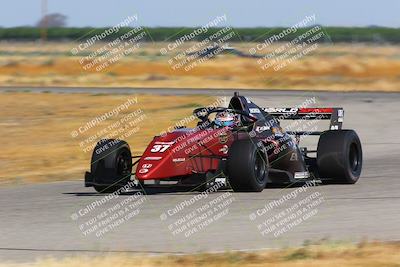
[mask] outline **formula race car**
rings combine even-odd
[[[260,192],[269,184],[288,184],[313,180],[318,180],[327,183],[354,184],[359,179],[362,167],[362,151],[360,139],[354,130],[342,130],[344,112],[342,108],[260,108],[248,98],[235,93],[231,99],[228,107],[206,107],[194,109],[193,114],[198,121],[196,128],[177,127],[172,131],[154,137],[141,156],[133,156],[129,146],[125,141],[114,139],[104,139],[99,141],[93,151],[90,172],[85,173],[85,187],[93,187],[99,192],[113,192],[129,184],[145,187],[152,183],[158,185],[193,186],[197,188],[206,188],[215,182],[223,182],[235,191]],[[300,131],[297,122],[315,122],[321,120],[330,120],[329,131]],[[316,150],[309,150],[305,147],[300,147],[300,138],[306,135],[318,135],[319,139]],[[292,125],[288,125],[285,130],[281,127],[281,120],[291,120]],[[137,169],[132,173],[134,165]],[[317,154],[312,158],[310,154]]]

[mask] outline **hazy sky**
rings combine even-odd
[[[113,26],[129,15],[137,14],[140,25],[149,27],[158,26],[197,26],[202,25],[218,15],[226,14],[228,19],[227,24],[236,27],[271,26],[289,26],[297,22],[307,15],[316,14],[316,23],[326,26],[366,26],[375,25],[393,27],[400,27],[400,0],[334,0],[330,1],[318,0],[277,0],[273,1],[251,0],[238,1],[220,0],[182,1],[176,0],[159,1],[149,0],[138,1],[128,0],[48,0],[48,13],[62,13],[68,17],[68,26]],[[0,27],[7,27],[29,25],[34,25],[41,16],[41,0],[0,0]]]

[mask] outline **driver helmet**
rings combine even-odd
[[[217,113],[214,121],[215,125],[219,127],[226,127],[226,126],[230,127],[237,126],[238,122],[238,118],[237,115],[232,113],[232,112],[227,111],[223,111]]]

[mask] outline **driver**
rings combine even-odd
[[[231,112],[227,111],[223,111],[217,113],[214,120],[214,126],[215,124],[216,128],[227,127],[231,127],[231,128],[239,126],[239,116]]]

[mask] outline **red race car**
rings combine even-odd
[[[360,178],[362,163],[362,150],[360,140],[354,130],[341,130],[344,112],[342,108],[260,108],[247,98],[236,93],[231,99],[228,107],[205,107],[195,109],[193,113],[199,120],[196,128],[179,127],[165,135],[155,136],[141,156],[132,156],[129,145],[125,141],[114,139],[100,140],[94,149],[91,161],[91,171],[85,174],[85,187],[93,187],[99,192],[113,192],[129,184],[146,186],[152,182],[157,185],[163,184],[194,187],[203,189],[219,181],[235,191],[260,192],[269,184],[287,184],[312,180],[319,180],[323,182],[353,184]],[[322,132],[282,130],[280,120],[330,120],[330,129]],[[299,146],[300,137],[306,135],[319,135],[318,148],[312,151]],[[136,165],[136,171],[132,174],[132,168]],[[308,155],[317,154],[313,157]]]

